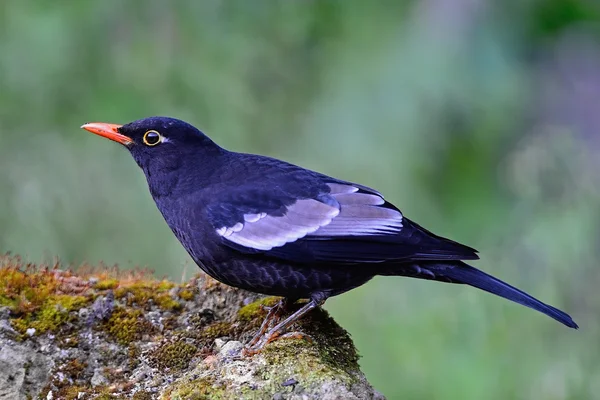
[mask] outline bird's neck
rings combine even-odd
[[[155,200],[172,196],[177,197],[200,190],[204,186],[211,181],[220,164],[221,154],[201,154],[195,153],[190,155],[182,154],[174,154],[173,156],[163,157],[157,160],[150,160],[140,165],[146,177],[151,194]]]

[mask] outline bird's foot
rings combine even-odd
[[[250,341],[245,348],[250,348],[254,346],[262,337],[267,331],[270,326],[274,323],[278,323],[286,308],[287,308],[288,300],[284,298],[274,305],[272,306],[261,305],[260,308],[267,311],[267,314],[260,327],[258,331],[255,335]]]
[[[309,336],[300,332],[293,332],[284,334],[287,328],[311,310],[317,306],[317,302],[311,300],[306,304],[284,320],[271,329],[265,334],[267,326],[264,322],[256,336],[246,345],[243,351],[243,355],[253,355],[259,353],[264,346],[280,338],[307,338],[311,340],[313,339]]]
[[[274,332],[270,334],[265,335],[260,341],[256,343],[251,347],[245,347],[242,351],[242,355],[247,356],[252,356],[261,352],[265,346],[275,341],[286,339],[298,339],[313,342],[313,338],[309,335],[299,331],[295,331],[282,334],[281,332]]]

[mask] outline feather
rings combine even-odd
[[[264,213],[244,215],[244,223],[237,223],[231,227],[222,227],[216,230],[217,234],[236,244],[257,250],[269,250],[297,240],[317,230],[322,226],[329,224],[334,217],[338,215],[339,209],[333,206],[314,199],[301,199],[286,208],[284,215],[280,216],[275,216]]]

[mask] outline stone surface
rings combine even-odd
[[[19,398],[33,397],[40,393],[44,385],[48,381],[53,363],[52,358],[44,354],[35,346],[21,344],[8,339],[2,338],[0,341],[0,399],[5,400],[13,400]]]

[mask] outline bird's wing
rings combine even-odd
[[[405,218],[397,208],[385,200],[381,194],[370,188],[346,182],[325,182],[320,189],[311,193],[283,193],[275,191],[239,190],[207,208],[210,221],[225,245],[245,253],[259,253],[295,262],[327,262],[350,263],[420,260],[449,260],[478,258],[473,249],[434,235]]]

